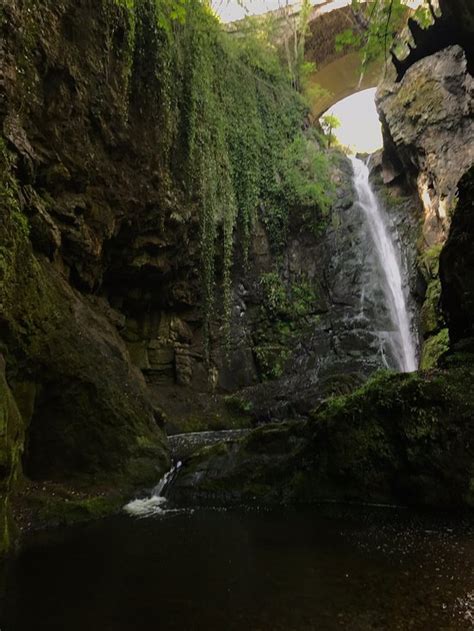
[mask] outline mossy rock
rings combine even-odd
[[[118,494],[106,495],[91,496],[79,499],[71,497],[56,497],[51,496],[39,499],[30,498],[30,505],[34,507],[35,511],[35,516],[39,523],[50,525],[71,525],[71,524],[100,519],[120,511],[126,500],[126,495]]]
[[[432,280],[428,286],[424,303],[423,303],[420,315],[422,331],[425,336],[437,332],[444,324],[444,318],[441,311],[441,283],[439,278]]]
[[[472,480],[474,475],[474,427],[472,423],[472,411],[474,407],[474,365],[463,364],[451,369],[409,375],[379,374],[353,394],[329,399],[314,412],[310,422],[267,426],[250,433],[246,438],[224,447],[200,453],[182,470],[174,491],[178,497],[197,497],[225,503],[252,499],[262,503],[297,502],[312,502],[329,499],[370,502],[397,502],[445,507],[451,506],[473,506]]]
[[[25,429],[23,420],[19,412],[14,399],[6,381],[4,371],[4,360],[0,354],[0,557],[8,553],[14,544],[16,536],[16,530],[11,516],[10,497],[15,490],[22,472],[21,463],[21,458],[23,450]]]
[[[422,370],[427,370],[435,367],[440,357],[449,350],[449,332],[447,328],[445,328],[435,335],[427,339],[423,345],[420,365]]]

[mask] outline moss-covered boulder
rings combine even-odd
[[[256,430],[242,440],[230,445],[216,446],[191,458],[178,478],[174,491],[177,497],[195,497],[226,502],[254,499],[266,503],[286,501],[297,502],[311,502],[323,500],[342,500],[378,502],[396,502],[437,506],[474,506],[474,396],[472,388],[474,381],[474,365],[463,356],[451,357],[452,366],[448,369],[410,375],[383,374],[376,377],[354,394],[331,399],[321,405],[309,422],[269,426]]]

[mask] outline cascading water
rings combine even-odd
[[[248,434],[250,430],[246,429],[241,430],[211,431],[198,432],[174,435],[169,437],[171,452],[175,463],[172,467],[160,480],[149,496],[133,500],[124,506],[123,510],[132,516],[141,518],[168,513],[174,513],[181,512],[181,509],[170,509],[166,507],[167,501],[166,493],[176,478],[184,460],[197,450],[204,446],[208,447],[217,443],[231,442]]]
[[[396,330],[394,334],[390,334],[389,341],[393,354],[397,361],[400,372],[414,372],[417,368],[417,357],[416,346],[410,326],[410,320],[403,285],[401,269],[395,248],[383,217],[382,211],[369,182],[369,170],[366,164],[358,158],[351,158],[354,174],[354,182],[359,204],[365,216],[374,244],[377,257],[382,274],[383,292],[386,298],[387,307],[392,323]]]
[[[134,500],[128,503],[124,508],[125,512],[136,517],[146,517],[167,512],[164,507],[167,501],[165,494],[167,490],[172,483],[182,465],[182,461],[178,461],[160,480],[149,497]]]

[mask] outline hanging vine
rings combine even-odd
[[[130,83],[141,91],[140,102],[151,98],[158,108],[163,131],[158,149],[169,172],[169,186],[182,186],[190,204],[198,209],[200,230],[202,305],[205,358],[209,360],[211,325],[214,316],[223,315],[226,338],[230,340],[230,318],[232,302],[232,270],[235,258],[234,247],[237,231],[244,262],[247,261],[252,229],[259,204],[266,203],[271,207],[285,199],[280,190],[286,149],[299,134],[306,114],[306,107],[279,61],[278,51],[266,42],[264,54],[255,54],[262,46],[258,32],[241,43],[224,32],[205,1],[198,0],[115,0],[134,13],[133,22],[135,80]],[[222,312],[216,310],[216,284],[222,283]],[[183,159],[172,159],[177,152]]]

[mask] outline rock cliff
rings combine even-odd
[[[424,209],[423,239],[428,248],[445,240],[456,201],[457,183],[474,161],[474,125],[473,112],[474,78],[468,73],[466,56],[461,46],[453,46],[422,59],[408,69],[401,83],[394,81],[394,73],[378,88],[377,103],[381,115],[385,138],[384,175],[385,182],[389,184],[401,176],[411,178],[415,181]]]
[[[411,21],[411,46],[407,57],[389,68],[385,80],[378,89],[377,100],[384,136],[383,173],[386,184],[394,186],[404,180],[416,191],[423,207],[422,235],[418,244],[420,279],[425,286],[425,299],[421,311],[421,333],[424,340],[421,364],[424,368],[433,366],[448,344],[448,332],[442,311],[441,286],[439,275],[439,254],[447,239],[457,202],[458,183],[474,162],[473,81],[472,73],[473,53],[472,46],[473,10],[469,5],[461,0],[452,3],[440,2],[441,13],[430,28],[424,30]]]

